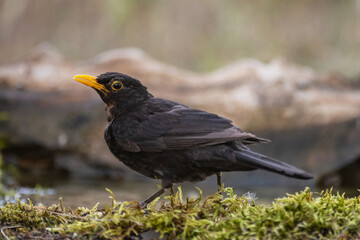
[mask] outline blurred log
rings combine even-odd
[[[103,131],[106,125],[104,105],[95,92],[72,80],[73,75],[82,73],[96,75],[108,71],[119,71],[140,79],[155,96],[175,100],[190,106],[223,115],[231,119],[244,130],[260,134],[273,140],[272,144],[256,147],[264,153],[309,170],[320,176],[360,156],[359,143],[360,139],[358,119],[360,112],[360,89],[352,88],[342,77],[332,74],[318,74],[309,68],[294,65],[283,60],[275,60],[267,64],[249,59],[236,62],[214,72],[199,74],[179,69],[153,59],[138,49],[118,49],[103,53],[91,60],[78,63],[70,63],[65,60],[50,46],[46,44],[38,47],[29,58],[19,63],[0,67],[0,110],[9,113],[9,121],[0,123],[0,134],[6,137],[9,143],[8,154],[18,156],[17,149],[21,146],[39,146],[55,153],[47,160],[52,163],[46,166],[65,170],[74,175],[82,175],[98,176],[109,175],[115,177],[127,175],[127,170],[109,152],[103,139]],[[19,163],[20,159],[26,162],[32,159],[17,157],[18,165],[27,166]],[[272,180],[274,175],[269,175]]]

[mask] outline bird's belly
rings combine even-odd
[[[130,168],[150,178],[165,179],[171,180],[173,183],[186,181],[195,182],[205,180],[208,176],[212,175],[217,172],[209,169],[199,168],[188,155],[189,154],[185,151],[153,152],[149,153],[145,152],[132,153],[124,151],[119,151],[116,155],[117,158]]]

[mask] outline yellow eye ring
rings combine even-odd
[[[123,84],[119,81],[116,81],[112,83],[111,87],[114,91],[118,91],[122,89],[123,88]]]

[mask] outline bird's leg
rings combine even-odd
[[[146,208],[149,203],[150,203],[155,199],[164,193],[166,189],[163,186],[161,189],[154,194],[148,198],[141,202],[140,201],[140,206],[142,209]]]
[[[221,180],[221,172],[217,172],[219,173],[216,173],[217,179],[217,183],[218,191],[220,191],[222,186],[220,185],[222,185]]]
[[[170,188],[170,195],[173,196],[174,196],[174,191],[172,185]]]
[[[165,190],[169,188],[172,189],[173,183],[169,180],[165,179],[161,179],[162,183],[162,188],[154,194],[140,203],[140,207],[143,209],[147,207],[147,205],[157,198],[158,197],[162,195],[165,191]]]

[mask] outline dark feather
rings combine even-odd
[[[312,175],[300,169],[285,163],[269,157],[259,154],[247,149],[235,152],[236,159],[237,159],[240,165],[245,163],[245,165],[267,170],[281,174],[287,176],[295,178],[304,179],[309,179],[313,178]]]
[[[147,118],[136,123],[134,126],[135,131],[130,132],[125,140],[122,134],[114,134],[115,138],[121,146],[123,141],[127,147],[129,141],[130,142],[137,145],[141,151],[150,152],[154,152],[176,150],[182,150],[190,148],[196,148],[206,146],[215,145],[231,141],[240,140],[246,144],[250,144],[258,142],[269,142],[265,139],[257,138],[255,135],[244,132],[233,124],[230,120],[217,115],[194,109],[162,99],[156,99],[156,104],[160,104],[167,103],[168,107],[165,111],[152,112]]]

